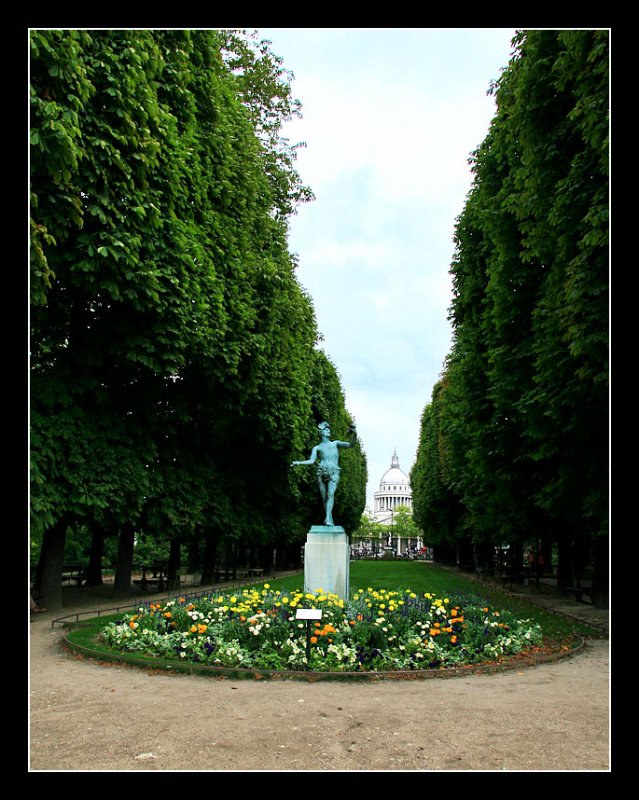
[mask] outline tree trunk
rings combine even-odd
[[[201,581],[202,585],[215,583],[215,572],[217,561],[217,533],[210,531],[206,534],[203,558],[203,568]]]
[[[167,570],[167,588],[170,590],[179,590],[180,586],[181,551],[181,542],[177,539],[172,539],[170,543],[170,549]]]
[[[200,541],[196,534],[188,541],[187,550],[187,571],[191,574],[200,571],[202,564],[201,565],[200,548]]]
[[[117,560],[114,582],[114,596],[124,596],[130,593],[131,589],[131,578],[133,561],[134,543],[134,526],[130,523],[126,523],[121,529],[119,538]]]
[[[89,561],[87,569],[87,574],[86,585],[96,586],[103,584],[102,573],[102,562],[104,547],[104,536],[102,531],[94,531],[92,535],[90,548]]]
[[[609,535],[601,535],[594,538],[594,564],[595,568],[594,577],[594,605],[600,608],[609,608]]]
[[[553,540],[549,537],[542,537],[541,540],[540,553],[542,561],[539,565],[540,567],[539,574],[552,574]]]
[[[61,577],[67,526],[66,520],[60,520],[51,528],[44,533],[37,574],[36,586],[34,590],[38,604],[42,607],[51,610],[58,610],[62,608],[62,584]]]
[[[573,554],[572,541],[570,535],[562,533],[558,538],[558,568],[557,572],[558,582],[558,587],[561,588],[572,585],[574,575]]]

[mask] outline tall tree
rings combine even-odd
[[[432,521],[441,505],[440,485],[453,492],[463,509],[458,522],[475,541],[516,542],[549,534],[562,547],[562,580],[569,580],[577,559],[596,537],[607,533],[608,335],[608,32],[603,30],[521,32],[515,40],[516,54],[493,88],[498,110],[486,139],[473,155],[474,183],[457,225],[455,257],[451,268],[455,292],[451,313],[455,341],[446,365],[445,388],[435,387],[432,407],[425,412],[414,490],[417,513]],[[445,481],[424,460],[442,456],[434,453],[431,429],[436,420],[448,461]],[[461,535],[457,527],[449,538]]]
[[[289,86],[274,56],[245,62],[241,83],[230,61],[229,35],[214,31],[33,31],[31,35],[32,253],[32,390],[33,526],[38,530],[64,530],[66,521],[79,519],[122,529],[128,543],[132,526],[157,535],[188,538],[206,529],[211,540],[255,535],[261,542],[281,532],[291,511],[282,501],[288,485],[287,465],[306,428],[311,402],[309,384],[316,330],[312,303],[295,279],[295,264],[286,247],[286,215],[305,195],[289,156],[283,157],[276,133],[288,109],[272,101],[279,85]],[[50,608],[59,602],[59,594],[45,599]],[[124,571],[129,560],[128,545],[122,552]],[[260,118],[269,118],[267,138]]]

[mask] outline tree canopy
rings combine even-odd
[[[455,339],[441,377],[423,414],[419,454],[411,476],[416,519],[437,542],[521,542],[545,537],[576,552],[608,531],[608,174],[609,152],[608,31],[602,30],[521,31],[515,39],[515,55],[492,88],[498,108],[487,137],[472,156],[473,184],[457,223],[452,273],[454,293],[450,314]],[[567,557],[563,566],[574,566],[574,558]]]
[[[308,441],[309,421],[316,412],[317,372],[321,355],[312,301],[295,278],[295,262],[287,247],[288,218],[298,204],[313,197],[294,169],[295,149],[281,135],[282,124],[300,109],[291,94],[291,77],[266,43],[240,31],[33,30],[31,36],[31,388],[32,530],[37,537],[74,523],[108,531],[130,525],[154,537],[260,543],[297,540],[310,522],[293,504],[288,463]],[[336,429],[347,415],[335,370],[327,403]]]

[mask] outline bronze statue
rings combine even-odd
[[[340,478],[339,455],[339,449],[354,447],[356,440],[356,431],[354,426],[349,427],[350,441],[348,442],[338,440],[330,441],[331,430],[328,422],[324,421],[317,425],[322,441],[312,449],[310,459],[303,461],[293,461],[291,466],[304,465],[311,465],[318,461],[317,472],[319,487],[325,511],[325,526],[334,527],[332,513],[336,488]]]

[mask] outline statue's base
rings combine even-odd
[[[348,598],[349,588],[350,548],[347,536],[343,527],[339,526],[312,526],[308,533],[304,553],[304,591],[313,593],[319,590],[329,593],[335,594],[344,599]]]

